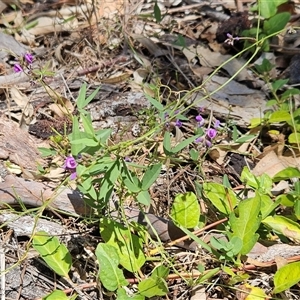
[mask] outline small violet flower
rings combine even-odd
[[[68,171],[71,173],[70,178],[71,180],[75,179],[77,175],[76,172],[77,163],[75,159],[71,156],[67,156],[69,157],[66,157],[65,162],[63,167]]]
[[[15,73],[19,73],[23,71],[23,69],[20,64],[16,63],[14,66],[14,71]]]
[[[215,129],[219,128],[220,124],[220,121],[218,120],[217,119],[214,123],[214,127],[213,125],[214,129]]]
[[[175,126],[179,128],[180,127],[182,126],[182,123],[178,118],[175,123]]]
[[[27,52],[24,56],[25,61],[29,64],[32,64],[34,59],[34,56],[32,54],[28,53]]]
[[[203,141],[203,137],[199,137],[195,139],[195,143],[202,143]]]
[[[209,148],[213,145],[212,144],[210,141],[206,140],[205,139],[205,143],[208,148]]]
[[[234,37],[229,33],[227,33],[227,39],[223,42],[225,43],[232,46],[234,45],[234,41],[238,41],[239,39],[239,37]]]
[[[206,137],[211,140],[215,138],[217,134],[217,131],[215,129],[211,128],[209,128],[206,132]]]
[[[202,127],[203,126],[205,122],[204,118],[200,115],[197,115],[195,118],[198,124],[198,127]]]
[[[131,158],[127,156],[124,158],[125,163],[126,162],[131,162]]]

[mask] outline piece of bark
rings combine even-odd
[[[47,220],[40,218],[39,217],[37,221],[34,217],[28,215],[22,216],[16,214],[10,213],[2,213],[0,216],[0,223],[6,224],[6,226],[14,231],[15,236],[30,236],[36,232],[40,231],[44,231],[52,235],[61,235],[67,233],[67,229],[60,224]]]
[[[29,133],[21,129],[16,122],[10,120],[5,117],[0,117],[0,145],[1,151],[5,151],[9,155],[8,159],[12,162],[18,165],[23,169],[35,171],[37,165],[36,161],[39,159],[41,161],[40,156],[36,148],[36,143],[34,139],[29,135]]]
[[[12,55],[20,56],[25,54],[28,49],[26,46],[18,42],[10,35],[0,32],[0,59],[3,60],[4,58],[9,56]]]
[[[81,194],[78,191],[63,187],[57,190],[48,187],[43,183],[32,181],[28,181],[12,175],[5,176],[5,181],[0,183],[0,207],[6,204],[14,206],[18,205],[21,202],[28,206],[35,207],[39,207],[43,205],[47,202],[46,208],[52,209],[56,209],[79,216],[87,215],[90,210],[85,204]]]

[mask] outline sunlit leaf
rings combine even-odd
[[[255,197],[244,200],[240,202],[237,208],[237,217],[233,212],[230,216],[229,222],[230,220],[231,229],[233,232],[233,236],[239,237],[243,242],[243,246],[240,252],[242,255],[248,254],[258,240],[259,236],[256,232],[260,226],[261,220],[260,210],[261,204],[261,200],[258,192]]]
[[[277,215],[273,216],[269,216],[262,221],[262,223],[263,223],[269,227],[275,232],[283,235],[293,240],[297,240],[299,243],[300,239],[300,225],[296,222],[295,222],[290,219],[283,216],[280,216]]]
[[[300,262],[293,262],[282,267],[278,270],[277,271],[274,276],[274,285],[275,287],[273,291],[274,294],[280,293],[288,289],[299,282],[300,280]]]
[[[196,196],[193,192],[188,192],[184,194],[177,194],[174,200],[171,210],[171,215],[173,219],[181,225],[186,228],[192,228],[198,225],[198,224],[200,217],[200,206]]]
[[[222,185],[217,183],[204,183],[203,186],[203,191],[206,198],[221,212],[225,214],[229,215],[231,212],[235,207],[238,202],[238,200],[236,196],[232,191],[232,190],[226,188]]]
[[[149,189],[158,177],[160,173],[162,166],[162,164],[160,163],[158,164],[152,165],[148,167],[143,177],[142,182],[142,189],[145,190]]]
[[[33,246],[36,251],[40,254],[42,258],[52,270],[56,273],[61,276],[68,277],[68,273],[70,270],[72,263],[72,259],[70,254],[66,246],[60,243],[57,237],[53,236],[49,236],[47,232],[42,231],[36,233],[33,238]]]
[[[118,266],[120,261],[117,250],[114,246],[107,244],[99,243],[96,249],[95,253],[97,257],[99,264],[99,278],[101,282],[106,289],[110,291],[114,291],[120,287],[128,285],[128,283],[123,274],[122,270]]]
[[[107,218],[103,218],[100,223],[100,233],[104,241],[109,245],[113,246],[117,250],[120,264],[129,271],[134,272],[138,270],[142,267],[145,262],[145,258],[142,245],[143,241],[140,237],[130,232],[130,230],[119,223],[108,219]]]

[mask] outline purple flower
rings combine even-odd
[[[203,142],[203,137],[199,137],[195,139],[195,143],[198,143]]]
[[[65,165],[64,163],[65,169],[73,169],[77,167],[77,163],[75,159],[71,156],[68,156],[65,161]]]
[[[77,175],[76,170],[75,172],[71,172],[70,179],[73,180],[77,177]]]
[[[127,156],[124,158],[125,163],[126,162],[131,162],[131,158]]]
[[[204,125],[205,121],[201,115],[197,115],[195,118],[198,124],[198,127],[200,127]]]
[[[206,137],[211,140],[215,138],[217,134],[217,131],[215,129],[211,128],[209,128],[206,133]]]
[[[29,64],[33,64],[32,63],[34,59],[33,55],[29,53],[26,53],[24,57],[25,61]]]
[[[70,178],[71,180],[75,179],[77,175],[76,171],[77,163],[75,159],[71,156],[67,156],[69,157],[66,157],[65,162],[63,167],[68,171],[71,173]]]
[[[239,39],[239,37],[238,36],[234,37],[229,33],[227,33],[227,38],[224,43],[226,43],[233,46],[234,45],[234,41],[238,41]]]
[[[208,148],[209,148],[213,145],[212,144],[210,141],[206,140],[205,139],[205,143]]]
[[[14,66],[14,72],[17,73],[24,71],[23,70],[23,69],[20,64],[16,63]]]
[[[220,124],[220,121],[218,120],[216,120],[214,124],[214,128],[216,129],[219,128]]]
[[[175,126],[180,127],[182,126],[182,123],[178,118],[175,123]]]

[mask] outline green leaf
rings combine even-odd
[[[71,298],[67,297],[65,293],[63,291],[59,291],[58,290],[54,291],[50,294],[42,298],[44,300],[68,300],[73,299],[75,300],[77,296],[78,295],[75,295]]]
[[[209,271],[202,276],[197,279],[197,282],[198,284],[209,281],[212,277],[213,277],[218,273],[220,272],[220,268],[213,268],[215,269],[207,270]]]
[[[173,154],[174,153],[177,153],[186,147],[190,144],[194,142],[197,138],[201,136],[202,135],[194,135],[196,136],[192,136],[186,139],[181,142],[176,146],[172,149]]]
[[[163,145],[164,153],[168,156],[172,155],[173,153],[171,149],[171,139],[170,134],[167,130],[164,135]]]
[[[197,161],[199,158],[199,151],[198,151],[193,148],[189,150],[191,151],[189,152],[190,156],[193,161]]]
[[[293,196],[289,194],[281,194],[283,195],[279,195],[276,199],[276,203],[278,200],[280,204],[287,207],[293,207],[294,205],[295,200]]]
[[[282,180],[288,180],[292,178],[300,178],[300,170],[299,172],[298,168],[291,167],[287,167],[287,168],[277,173],[273,178],[273,182],[278,182]]]
[[[286,99],[290,99],[291,97],[292,96],[300,94],[300,90],[295,88],[291,88],[293,89],[289,89],[287,90],[280,96],[281,100],[282,101]]]
[[[160,163],[158,164],[152,165],[149,167],[147,169],[143,177],[142,182],[142,190],[148,190],[151,186],[156,180],[160,174],[162,166],[162,164]]]
[[[165,280],[161,279],[160,280],[154,279],[150,277],[150,278],[145,279],[138,284],[138,287],[140,294],[145,296],[146,297],[150,298],[156,296],[163,296],[167,294],[168,292],[168,288],[166,283]]]
[[[179,194],[175,197],[171,210],[171,215],[174,220],[182,226],[186,228],[193,228],[197,226],[199,221],[200,215],[200,206],[197,199],[196,195],[192,192],[188,192],[184,194]]]
[[[149,206],[151,203],[151,199],[150,195],[148,191],[140,191],[137,196],[137,198],[138,202],[144,205]]]
[[[99,142],[94,140],[93,138],[80,138],[82,139],[73,140],[71,141],[71,145],[84,145],[90,147],[94,147],[99,145]]]
[[[81,114],[81,119],[85,133],[86,133],[92,137],[96,136],[95,135],[95,132],[92,124],[92,120],[90,114],[86,115]]]
[[[165,280],[169,273],[169,269],[163,266],[158,266],[153,272],[150,277],[144,280],[139,283],[138,287],[140,294],[150,298],[156,296],[163,296],[167,294],[168,292],[168,288]]]
[[[227,215],[231,213],[232,209],[234,209],[238,201],[236,196],[232,190],[226,188],[222,185],[217,183],[204,183],[203,186],[203,191],[206,198],[210,200],[215,207],[221,212]]]
[[[154,16],[157,23],[161,22],[162,18],[161,13],[161,11],[157,3],[157,1],[155,1],[154,8]]]
[[[282,12],[275,15],[268,20],[265,20],[263,27],[264,27],[264,32],[268,35],[270,35],[279,31],[285,28],[286,25],[289,21],[290,17],[290,13],[286,12]]]
[[[276,111],[272,113],[269,118],[269,123],[273,123],[286,122],[290,120],[291,118],[291,116],[289,112],[285,111]]]
[[[277,206],[281,203],[281,201],[280,199],[276,199],[276,201],[274,201],[267,195],[260,195],[261,197],[261,210],[262,220],[264,219],[274,211]]]
[[[101,179],[99,196],[97,200],[100,205],[105,206],[108,202],[114,189],[115,183],[120,175],[121,171],[120,159],[116,159],[116,160],[113,164],[105,173],[104,177]]]
[[[41,153],[42,157],[53,156],[57,154],[56,150],[48,148],[42,147],[38,147],[39,152]]]
[[[53,236],[49,236],[46,232],[40,231],[35,234],[33,238],[33,246],[36,251],[40,254],[42,258],[53,271],[57,274],[64,277],[68,278],[68,273],[70,270],[72,263],[72,259],[70,254],[66,246],[60,243],[58,238]]]
[[[269,60],[265,58],[264,58],[261,64],[260,65],[256,64],[254,66],[257,71],[261,74],[268,73],[276,66],[272,64],[271,64],[270,60]]]
[[[288,137],[288,142],[292,144],[298,144],[300,141],[300,133],[298,132],[293,132],[295,133],[291,133]]]
[[[166,279],[169,274],[169,268],[166,267],[162,265],[158,266],[153,270],[153,271],[151,275],[152,278],[158,278],[156,279],[162,278]]]
[[[275,285],[273,292],[275,294],[280,293],[288,289],[299,282],[300,280],[300,262],[293,262],[282,267],[278,270],[277,271],[274,276],[274,287]]]
[[[242,171],[241,176],[241,181],[248,186],[253,187],[251,188],[257,189],[259,186],[258,180],[257,176],[256,176],[251,172],[247,166],[245,166]]]
[[[108,219],[107,218],[103,218],[100,223],[100,232],[101,236],[105,242],[109,245],[113,246],[117,250],[120,260],[120,264],[129,271],[132,272],[138,271],[145,263],[145,257],[143,251],[143,240],[139,237],[131,233],[130,230],[119,223]]]
[[[110,136],[112,132],[112,129],[108,128],[109,129],[103,129],[96,131],[95,135],[96,135],[97,140],[101,142],[103,144],[105,144]]]
[[[71,152],[73,156],[77,156],[85,147],[85,145],[83,144],[72,144],[72,142],[81,138],[81,133],[79,127],[79,122],[77,117],[73,115],[73,119],[72,132],[69,136],[69,139],[71,143]]]
[[[294,213],[297,219],[300,220],[300,199],[298,199],[300,198],[296,199],[294,207]]]
[[[171,156],[173,154],[177,153],[190,144],[194,142],[197,138],[201,136],[200,134],[196,135],[186,139],[181,142],[176,146],[172,148],[171,147],[171,138],[170,133],[166,131],[164,135],[164,139],[163,144],[164,152],[167,156]]]
[[[275,232],[283,235],[290,239],[295,240],[298,242],[300,241],[300,226],[298,223],[291,220],[283,216],[269,216],[263,220],[262,223],[263,223],[269,227]]]
[[[90,103],[95,97],[99,91],[101,87],[100,85],[93,93],[92,91],[92,94],[85,99],[84,103],[84,107]]]
[[[261,205],[261,201],[260,196],[256,193],[255,197],[244,200],[240,202],[237,209],[238,213],[237,217],[233,212],[230,216],[229,220],[231,227],[232,232],[233,230],[233,236],[239,237],[243,242],[243,246],[240,253],[243,255],[248,254],[258,240],[259,236],[256,232],[260,225],[261,221],[260,209]]]
[[[284,85],[288,83],[289,79],[279,79],[275,81],[272,84],[272,88],[273,92],[277,92],[277,90],[281,89]]]
[[[130,192],[135,193],[137,193],[141,191],[141,183],[137,177],[133,174],[130,171],[127,167],[125,162],[123,162],[122,174],[122,180],[123,182]]]
[[[76,101],[77,106],[79,111],[82,111],[86,105],[88,105],[94,98],[99,91],[100,87],[98,87],[87,99],[86,96],[86,92],[87,84],[84,82],[80,89],[78,97]]]
[[[147,99],[158,111],[162,112],[164,110],[164,106],[159,102],[155,99],[146,94],[147,95],[145,95]]]
[[[258,3],[259,13],[260,11],[261,16],[265,18],[269,18],[275,15],[277,11],[277,6],[278,6],[283,3],[287,2],[287,0],[259,0]]]
[[[83,109],[85,107],[84,102],[85,104],[86,89],[87,85],[86,82],[84,82],[79,91],[79,93],[78,97],[76,101],[77,106],[79,110]]]
[[[114,246],[107,244],[99,243],[96,249],[95,253],[99,263],[99,278],[105,288],[110,291],[114,291],[117,289],[128,285],[128,283],[124,276],[122,270],[118,266],[120,261],[117,250]]]
[[[233,141],[236,143],[243,143],[248,142],[256,138],[258,136],[256,135],[245,135],[241,137],[236,139],[236,140]]]

